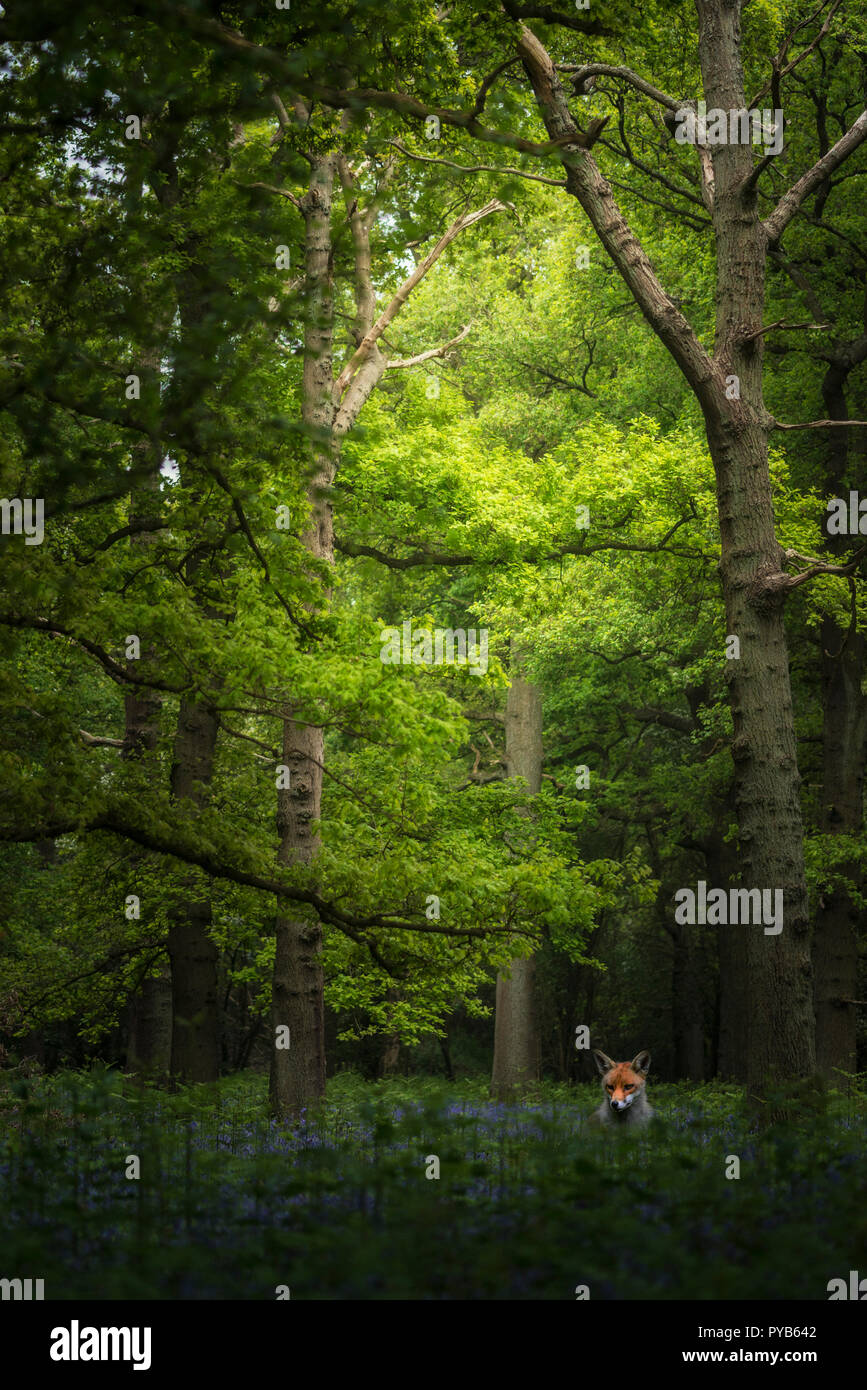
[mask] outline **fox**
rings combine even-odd
[[[631,1062],[615,1063],[604,1053],[594,1048],[593,1056],[602,1079],[605,1098],[599,1107],[589,1118],[589,1124],[624,1131],[638,1129],[648,1124],[655,1112],[647,1100],[645,1084],[650,1065],[650,1053],[646,1050],[639,1052]]]

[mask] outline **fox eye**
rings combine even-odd
[[[635,1088],[633,1083],[629,1083],[624,1086],[624,1090],[629,1091]]]
[[[609,1092],[613,1091],[613,1085],[607,1083],[606,1088]]]

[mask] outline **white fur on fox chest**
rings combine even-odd
[[[616,1108],[609,1100],[605,1099],[595,1113],[600,1122],[610,1126],[633,1125],[646,1124],[652,1117],[654,1113],[643,1090],[628,1097],[622,1102],[616,1103]]]

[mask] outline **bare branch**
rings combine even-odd
[[[497,77],[505,70],[519,61],[518,57],[512,57],[502,62],[489,74],[483,79],[476,97],[472,112],[473,117],[477,118],[482,114],[488,94]]]
[[[808,171],[785,193],[770,216],[761,224],[770,243],[776,242],[789,222],[807,198],[867,137],[867,109],[857,119],[843,137]]]
[[[479,124],[471,111],[428,106],[405,93],[384,91],[374,88],[336,88],[301,76],[293,64],[277,51],[251,42],[237,31],[215,19],[200,14],[184,5],[179,5],[172,12],[186,24],[190,32],[215,41],[255,67],[285,82],[294,90],[336,109],[359,110],[369,106],[385,109],[421,121],[432,115],[438,116],[442,123],[467,131],[475,137],[489,143],[500,144],[531,155],[548,155],[559,151],[565,141],[558,140],[539,143],[502,131],[487,128]],[[594,121],[585,133],[576,127],[567,143],[590,148],[605,121]],[[570,25],[582,32],[608,32],[601,26],[593,30],[587,26],[597,22],[577,20]],[[567,16],[558,21],[569,25],[571,18]]]
[[[124,748],[126,740],[116,738],[95,736],[80,728],[78,731],[79,736],[87,747],[109,747]]]
[[[421,281],[453,240],[469,227],[494,212],[506,210],[506,206],[497,199],[492,199],[480,209],[460,215],[446,231],[433,248],[398,289],[387,306],[366,334],[353,355],[341,371],[334,385],[333,398],[336,405],[340,403],[353,377],[371,353],[377,342],[406,302],[413,290]]]
[[[227,478],[217,466],[206,461],[205,465],[206,469],[229,498],[241,529],[251,550],[261,565],[266,582],[271,586],[276,598],[293,625],[309,639],[318,640],[314,632],[293,610],[289,603],[273,583],[268,563],[256,541],[240,501],[234,492]]]
[[[556,187],[566,187],[566,181],[561,179],[554,179],[534,174],[509,166],[504,167],[482,164],[467,166],[447,159],[429,156],[423,156],[410,151],[400,142],[393,139],[390,143],[408,157],[416,161],[442,165],[465,173],[488,172],[506,175],[512,175]]]
[[[855,554],[853,558],[849,563],[842,565],[831,564],[815,558],[803,556],[793,550],[789,549],[784,552],[785,562],[795,561],[808,564],[809,568],[793,576],[784,576],[788,581],[787,587],[791,589],[819,575],[831,575],[852,576],[856,571],[864,554],[867,553],[867,546],[863,546]]]
[[[655,723],[674,731],[690,735],[696,732],[696,724],[693,718],[681,715],[655,707],[630,708],[627,712],[641,722]]]
[[[387,363],[387,370],[407,368],[415,366],[432,359],[444,357],[449,350],[467,337],[470,331],[471,325],[467,325],[458,335],[440,347],[428,350],[408,359],[389,359]]]
[[[569,72],[576,89],[590,78],[598,76],[608,76],[626,81],[639,91],[648,96],[675,113],[682,103],[670,97],[638,74],[628,68],[604,63],[594,63],[582,65],[564,63],[555,65],[558,71]]]
[[[616,31],[599,20],[585,18],[558,10],[548,5],[518,5],[512,0],[503,0],[503,8],[512,19],[538,19],[550,24],[556,24],[587,35],[612,36]]]
[[[373,547],[334,537],[335,550],[354,558],[372,558],[394,570],[406,570],[426,565],[459,566],[473,564],[477,557],[471,554],[449,554],[419,550],[403,557],[395,557]]]
[[[288,190],[260,181],[247,184],[236,181],[237,186],[247,189],[260,189],[287,199],[301,212],[301,204],[299,199],[295,194]]]
[[[740,340],[745,343],[763,336],[769,332],[777,330],[786,331],[805,330],[809,329],[828,330],[833,326],[829,324],[811,322],[799,323],[788,323],[783,320],[778,320],[773,323],[744,335]]]
[[[38,631],[50,637],[63,637],[73,642],[94,657],[113,680],[121,686],[131,685],[177,693],[189,692],[190,682],[169,682],[152,675],[142,675],[117,661],[100,645],[86,638],[77,635],[61,624],[49,619],[19,615],[0,614],[0,625],[16,628]]]
[[[688,320],[664,291],[643,248],[625,220],[611,192],[611,188],[588,151],[577,147],[563,156],[567,166],[567,189],[581,204],[601,242],[652,328],[670,353],[702,403],[717,403],[721,372],[699,340]],[[518,46],[549,135],[569,145],[570,134],[577,130],[551,58],[534,33],[522,26]]]
[[[823,428],[845,428],[851,426],[867,426],[867,421],[844,419],[836,420],[826,419],[799,424],[787,424],[774,420],[771,428],[783,430],[793,430]]]
[[[785,58],[792,41],[799,31],[813,22],[823,11],[828,0],[821,0],[816,10],[799,23],[795,27],[786,38],[772,61],[773,76],[752,99],[749,104],[752,109],[771,88],[792,71],[816,48],[828,32],[832,18],[843,0],[834,0],[821,29],[813,41],[792,60],[783,67]]]
[[[557,561],[568,555],[585,556],[612,550],[635,553],[667,553],[690,559],[702,559],[702,551],[671,547],[667,544],[679,528],[690,521],[699,519],[693,502],[690,513],[674,522],[661,539],[654,542],[633,542],[614,540],[602,540],[594,544],[588,544],[585,535],[579,541],[561,543],[557,549],[540,554],[534,550],[520,555],[521,563],[530,564]],[[494,566],[514,562],[514,556],[482,558],[475,554],[439,553],[420,548],[406,556],[396,557],[374,547],[335,537],[335,549],[353,558],[367,557],[372,558],[394,570],[405,570],[427,565],[450,567],[478,564]]]
[[[574,382],[560,376],[543,367],[520,359],[516,359],[521,366],[530,371],[537,373],[552,383],[552,387],[563,390],[577,391],[597,400],[597,394],[586,386],[586,374],[592,364],[592,351],[590,361],[586,366],[584,370],[582,382]],[[546,394],[550,394],[550,388]]]

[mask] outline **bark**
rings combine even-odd
[[[325,1095],[324,982],[321,959],[321,925],[316,915],[281,908],[276,915],[276,948],[272,992],[272,1012],[270,1097],[272,1113],[286,1121]],[[319,841],[312,824],[320,816],[324,737],[321,729],[287,721],[284,728],[283,763],[290,768],[290,788],[278,790],[279,864],[309,863],[314,859]],[[289,1048],[276,1048],[276,1027],[289,1027]]]
[[[158,975],[147,975],[129,1000],[126,1068],[128,1072],[164,1076],[170,1070],[172,1031],[172,991],[169,961],[166,954],[160,964]],[[159,741],[162,698],[159,692],[142,686],[125,691],[125,726],[121,760],[150,760],[150,774],[155,775],[156,765],[153,759]],[[159,503],[159,473],[161,456],[148,439],[133,446],[134,471],[142,480],[131,491],[129,513],[130,524],[157,518]],[[149,349],[141,358],[140,369],[145,379],[145,391],[155,389],[160,365],[159,349]],[[145,555],[154,547],[154,532],[141,531],[131,535],[131,550]],[[151,645],[144,648],[143,656],[146,661],[155,660],[155,649]]]
[[[399,1035],[394,1034],[387,1039],[380,1058],[379,1075],[384,1078],[397,1074],[400,1055],[401,1040]]]
[[[755,194],[739,191],[753,169],[750,145],[731,144],[714,147],[714,225],[717,247],[716,359],[739,380],[740,400],[706,403],[704,410],[709,445],[715,469],[721,540],[721,573],[728,633],[740,637],[740,657],[726,666],[734,727],[732,746],[742,885],[783,890],[784,929],[773,937],[754,925],[747,934],[749,1020],[747,1091],[757,1106],[787,1078],[809,1078],[815,1073],[815,1039],[799,775],[782,595],[763,581],[781,571],[781,552],[775,533],[768,459],[769,420],[762,395],[763,336],[747,336],[762,327],[767,243],[758,216]],[[743,109],[745,101],[740,55],[740,8],[715,0],[699,0],[700,54],[707,108]],[[786,1109],[782,1102],[767,1118]]]
[[[867,702],[862,692],[865,669],[865,639],[860,633],[843,633],[830,617],[822,625],[823,662],[825,677],[823,744],[823,788],[822,827],[825,833],[858,836],[862,831],[864,766],[867,758]],[[843,1085],[843,1074],[856,1070],[857,979],[858,975],[858,911],[844,887],[823,892],[817,909],[813,945],[814,985],[818,1070],[829,1081]],[[839,866],[860,887],[863,875],[856,861]]]
[[[675,1063],[677,1076],[693,1081],[704,1080],[704,1025],[702,992],[700,985],[700,962],[698,958],[698,941],[695,928],[688,925],[675,925],[673,940],[672,979],[672,1014]]]
[[[332,433],[334,424],[333,379],[333,306],[331,212],[336,163],[334,154],[315,158],[309,188],[301,204],[305,221],[306,311],[302,412],[314,466],[309,492],[312,518],[302,540],[314,558],[333,565],[333,522],[330,496],[336,465]],[[276,916],[276,948],[272,996],[272,1051],[270,1099],[273,1114],[286,1121],[325,1095],[324,981],[321,959],[322,933],[318,917],[285,911],[281,903]],[[290,786],[277,792],[278,862],[282,865],[313,862],[319,843],[314,824],[320,819],[324,752],[324,730],[287,718],[284,725],[282,762],[289,770]],[[277,1027],[289,1027],[289,1048],[276,1048]]]
[[[867,759],[867,699],[863,691],[867,662],[867,643],[854,624],[845,631],[829,616],[822,623],[823,707],[823,756],[822,829],[825,834],[859,836],[863,827],[864,766]],[[840,1085],[856,1068],[857,990],[858,970],[858,911],[844,887],[823,892],[817,908],[813,941],[814,993],[818,1071],[828,1081]],[[822,396],[828,418],[845,420],[849,415],[845,390],[850,371],[867,355],[867,337],[850,344],[840,345],[822,381]],[[843,495],[849,468],[847,430],[831,430],[826,459],[826,484],[829,496]],[[858,888],[863,884],[863,874],[856,861],[840,866]],[[826,537],[833,550],[852,543],[844,538]]]
[[[508,970],[498,974],[496,988],[494,1052],[491,1087],[492,1095],[499,1100],[513,1097],[540,1077],[540,1042],[535,999],[535,960],[530,957],[513,959]],[[518,675],[519,660],[513,642],[511,683],[507,698],[505,724],[507,775],[524,779],[529,792],[534,795],[540,791],[542,772],[542,705],[541,690]]]
[[[470,226],[504,206],[494,199],[480,210],[460,215],[397,291],[375,322],[376,301],[372,286],[369,236],[376,212],[376,197],[363,213],[359,210],[360,192],[344,155],[331,153],[313,156],[310,183],[300,207],[305,223],[305,321],[302,411],[311,456],[310,523],[302,538],[311,557],[333,566],[334,536],[331,495],[342,442],[389,365],[378,344],[414,290],[452,241]],[[286,913],[278,908],[272,1023],[290,1026],[290,1049],[274,1049],[271,1071],[271,1108],[277,1116],[286,1120],[325,1094],[323,977],[321,963],[321,928],[318,920]],[[290,767],[290,789],[278,792],[279,861],[284,864],[313,862],[319,842],[310,827],[321,815],[321,791],[325,752],[323,732],[293,721],[291,706],[285,725],[283,762]],[[356,311],[353,336],[357,346],[335,379],[333,367],[333,253],[331,233],[332,202],[337,173],[343,184],[355,255]],[[330,600],[330,583],[323,587],[322,604]]]
[[[220,1065],[218,951],[210,933],[212,918],[209,886],[197,875],[185,875],[169,914],[168,952],[171,971],[172,1011],[171,1072],[177,1079],[193,1082],[213,1082],[218,1078]],[[189,232],[184,240],[184,264],[175,277],[175,298],[182,331],[169,385],[170,408],[182,422],[188,458],[181,473],[189,487],[199,466],[206,465],[211,447],[201,428],[210,408],[205,404],[213,349],[213,321],[210,300],[214,288],[197,233]],[[219,725],[216,709],[204,699],[180,698],[170,777],[170,796],[193,810],[205,804],[212,778]],[[155,159],[150,189],[165,212],[174,213],[184,199],[176,161],[183,123],[178,111],[174,121],[155,123],[153,134]],[[186,562],[186,583],[192,587],[205,559],[195,552]],[[215,621],[225,616],[208,605],[204,590],[196,595],[204,616]],[[217,167],[217,150],[211,153],[212,167]]]
[[[388,1077],[397,1073],[400,1055],[401,1043],[400,1033],[393,1032],[384,1036],[379,1062],[378,1073],[380,1077]],[[387,999],[393,1003],[400,999],[400,990],[390,988],[387,992]]]
[[[168,1074],[171,1063],[172,1019],[172,988],[169,964],[167,958],[161,966],[159,975],[147,977],[130,1000],[128,1022],[128,1035],[126,1057],[126,1070],[131,1073],[163,1076]]]
[[[808,916],[794,723],[782,603],[793,582],[783,571],[783,555],[775,536],[767,443],[774,421],[763,405],[762,386],[764,275],[770,231],[758,221],[755,190],[748,185],[754,162],[750,145],[731,144],[713,147],[713,215],[717,252],[717,320],[714,358],[708,357],[685,318],[662,289],[643,250],[631,232],[589,152],[576,148],[567,155],[567,190],[577,198],[650,324],[680,367],[702,407],[716,478],[722,549],[720,569],[729,633],[740,637],[740,658],[726,665],[734,725],[735,792],[743,886],[784,890],[784,927],[778,935],[765,935],[761,926],[753,927],[747,939],[750,1028],[747,1086],[758,1113],[767,1121],[786,1112],[786,1104],[765,1105],[765,1095],[785,1082],[815,1076],[815,1045]],[[700,60],[707,108],[744,109],[745,101],[740,55],[740,7],[725,0],[698,0]],[[519,48],[551,138],[567,137],[575,128],[553,64],[536,38],[523,28]],[[726,377],[738,377],[739,398],[726,397]],[[788,206],[772,226],[777,236],[791,213]]]
[[[747,1040],[749,1016],[747,989],[744,984],[748,979],[747,952],[747,936],[754,928],[748,925],[719,925],[716,930],[719,974],[717,1054],[717,1074],[723,1078],[745,1083],[747,1078]],[[729,805],[726,801],[721,811],[718,825],[705,840],[705,855],[707,882],[716,886],[727,886],[732,882],[734,866],[731,847],[724,842],[723,835],[729,816]]]
[[[218,951],[210,933],[212,916],[208,885],[191,876],[185,882],[184,891],[171,909],[168,948],[171,964],[173,1025],[172,1029],[171,1074],[184,1081],[213,1082],[219,1076]],[[191,699],[181,698],[171,774],[171,797],[198,806],[204,805],[211,780],[218,732],[218,718],[214,707]]]

